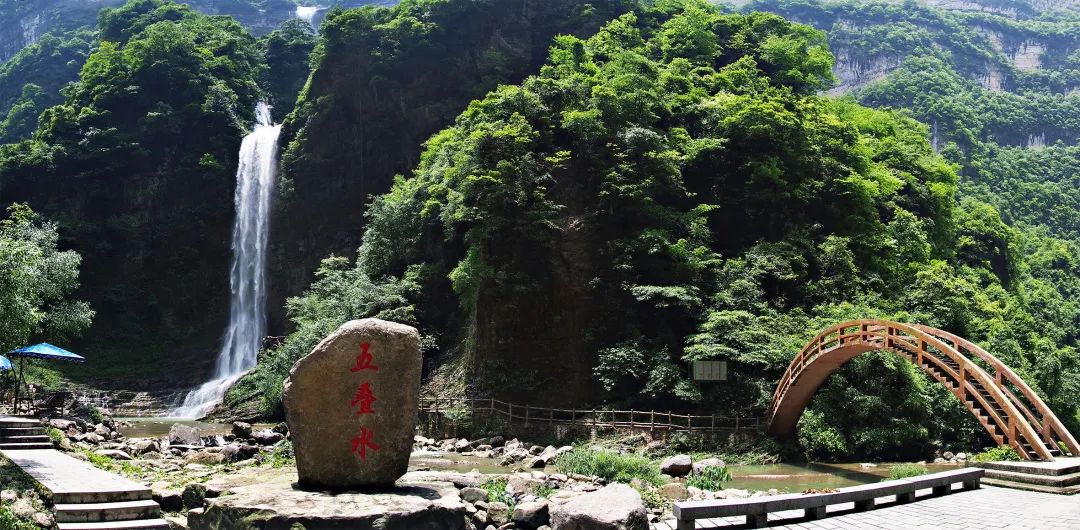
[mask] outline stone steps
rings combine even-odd
[[[16,450],[53,449],[53,442],[45,433],[42,423],[38,420],[9,417],[4,417],[0,422],[0,450]]]
[[[50,442],[48,443],[0,443],[0,450],[23,450],[46,449],[52,449],[54,445]]]
[[[992,469],[986,469],[986,477],[998,480],[1061,488],[1080,485],[1080,472],[1063,475],[1052,475],[1034,474],[1015,471],[1007,471]]]
[[[1076,473],[1080,473],[1080,458],[1060,458],[1052,464],[1033,464],[1022,462],[982,462],[977,466],[990,470],[1021,472],[1029,474],[1057,476]]]
[[[148,500],[152,500],[152,494],[149,488],[143,489],[130,489],[109,491],[99,490],[95,491],[54,493],[53,499],[55,504],[91,504],[114,503],[128,502]]]
[[[109,522],[154,519],[160,517],[160,508],[157,502],[150,500],[140,500],[138,501],[129,501],[102,503],[64,504],[55,504],[53,508],[55,520],[59,523],[80,522]]]
[[[57,523],[57,530],[169,530],[171,527],[168,521],[160,518],[128,521],[94,522],[83,522]]]
[[[986,477],[982,481],[983,485],[1044,493],[1063,495],[1072,495],[1080,493],[1080,486],[1058,487],[1048,486],[1003,480]]]

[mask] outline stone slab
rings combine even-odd
[[[250,469],[231,477],[220,477],[207,485],[223,491],[221,496],[207,500],[207,506],[203,513],[190,512],[188,519],[190,530],[205,530],[225,528],[258,528],[264,530],[288,530],[298,523],[308,529],[333,530],[461,530],[466,528],[467,512],[455,486],[449,482],[411,480],[410,474],[403,477],[394,487],[359,491],[312,491],[299,489],[296,484],[298,476],[295,470],[286,468],[276,469]]]

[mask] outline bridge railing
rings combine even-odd
[[[484,413],[500,417],[509,422],[520,422],[527,424],[571,425],[589,428],[608,428],[624,430],[673,431],[715,433],[750,431],[759,431],[763,426],[762,418],[756,417],[681,414],[669,411],[640,410],[580,409],[553,408],[511,403],[491,398],[421,398],[419,412],[440,415],[450,415],[465,410],[474,413]]]

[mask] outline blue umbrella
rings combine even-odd
[[[0,371],[4,371],[11,370],[13,367],[11,361],[7,358],[3,356],[0,356]]]
[[[84,362],[85,358],[81,356],[47,343],[41,343],[24,347],[7,353],[6,356],[13,357],[55,360],[60,360],[78,362]],[[25,366],[25,362],[20,362],[19,379],[16,386],[13,405],[17,412],[20,391],[20,387],[25,384],[25,377],[23,374]]]
[[[47,343],[41,343],[24,347],[6,354],[11,357],[37,358],[42,359],[61,360],[77,362],[84,362],[85,358],[66,350]]]

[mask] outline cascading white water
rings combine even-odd
[[[303,6],[297,5],[295,12],[296,17],[306,21],[310,25],[314,27],[314,17],[321,8],[317,6]]]
[[[276,152],[280,126],[273,124],[269,105],[260,102],[256,110],[257,122],[253,131],[243,139],[240,154],[234,203],[236,212],[232,235],[232,261],[230,275],[231,298],[229,323],[223,341],[212,380],[189,392],[180,406],[170,413],[176,417],[202,417],[222,398],[229,386],[256,364],[257,356],[265,331],[266,280],[265,275],[271,197],[276,178]]]

